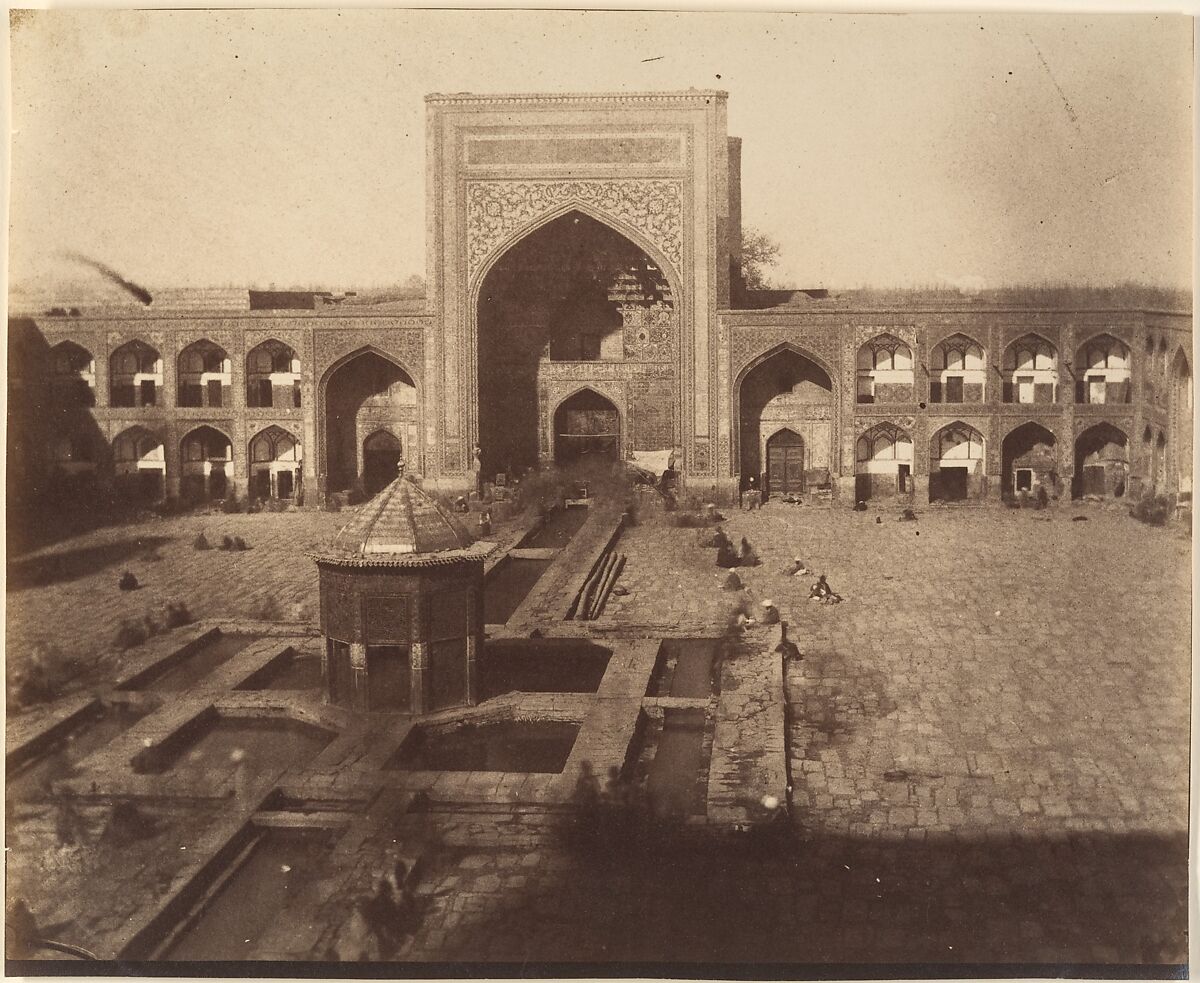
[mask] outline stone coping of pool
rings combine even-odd
[[[614,509],[590,508],[587,519],[538,580],[505,624],[509,633],[527,633],[531,628],[553,625],[555,629],[565,621],[570,608],[587,578],[619,539],[623,526],[622,514]]]
[[[321,637],[320,628],[310,621],[267,621],[237,618],[210,618],[198,620],[195,624],[203,628],[215,628],[227,635],[251,635],[263,637]]]
[[[514,547],[508,551],[507,555],[513,559],[546,560],[553,560],[561,553],[563,548],[559,547],[542,547],[536,548]]]
[[[596,776],[604,776],[610,767],[623,767],[635,733],[645,693],[656,662],[659,644],[656,640],[614,644],[601,685],[595,694],[509,692],[472,707],[449,709],[420,718],[398,717],[372,735],[371,747],[354,749],[354,760],[341,759],[335,776],[323,776],[320,772],[334,751],[332,746],[308,768],[300,770],[297,777],[315,790],[328,791],[339,782],[424,792],[433,803],[474,803],[483,802],[561,804],[570,800],[583,761],[590,763]],[[389,769],[384,766],[396,754],[415,726],[433,731],[467,723],[479,725],[508,721],[556,721],[580,724],[580,729],[561,773],[426,771]]]
[[[151,714],[170,694],[114,687],[102,689],[98,694],[67,697],[43,709],[7,722],[5,747],[6,767],[11,770],[38,756],[64,736],[100,713],[104,703],[147,704]],[[306,655],[319,654],[311,636],[281,635],[250,645],[198,682],[189,692],[220,692],[243,683],[289,651]],[[127,686],[143,678],[151,680],[217,640],[225,633],[208,624],[198,624],[169,639],[163,635],[152,651],[140,654],[136,661],[125,668],[117,682]],[[294,645],[279,645],[279,638],[291,641]],[[255,634],[259,632],[242,631],[227,634]],[[163,668],[164,661],[172,664]]]
[[[714,627],[714,618],[703,621],[641,622],[636,623],[596,621],[563,621],[554,623],[552,629],[554,637],[593,640],[602,646],[610,640],[623,641],[710,638],[721,629]],[[486,638],[500,640],[551,637],[543,633],[547,629],[536,623],[515,624],[511,619],[506,625],[490,624],[485,626]]]
[[[338,745],[354,740],[357,722],[347,710],[320,702],[320,694],[280,690],[231,691],[232,684],[255,673],[288,649],[276,640],[265,640],[250,646],[212,674],[224,677],[186,694],[179,694],[75,766],[84,774],[54,783],[54,791],[82,796],[153,798],[175,796],[186,798],[222,798],[231,794],[238,778],[234,764],[216,773],[194,776],[169,771],[143,774],[134,771],[134,760],[163,749],[183,737],[188,730],[203,727],[211,718],[275,720],[310,726],[328,733],[330,740],[314,760],[336,762]],[[255,783],[264,782],[271,774],[259,774]],[[297,766],[280,767],[275,776]]]
[[[69,696],[6,721],[5,750],[6,766],[10,769],[23,763],[94,714],[98,714],[103,701],[114,699],[125,701],[138,691],[134,688],[140,680],[153,678],[176,662],[183,660],[219,638],[222,632],[213,623],[197,622],[154,637],[120,658],[117,676],[110,684],[93,687],[92,693]]]
[[[174,876],[158,898],[140,908],[140,914],[124,924],[112,935],[92,942],[96,954],[100,959],[141,958],[163,934],[166,927],[176,923],[186,914],[196,896],[197,884],[218,874],[243,847],[245,833],[257,808],[257,802],[239,803],[231,800],[228,810],[216,824],[201,831],[196,841],[189,845],[189,860]]]
[[[620,515],[609,510],[589,510],[587,518],[563,548],[527,548],[514,545],[497,553],[493,562],[485,566],[485,591],[487,576],[506,559],[550,560],[550,565],[544,571],[504,624],[489,624],[484,627],[490,637],[508,637],[528,633],[530,620],[539,625],[544,621],[555,623],[564,619],[574,595],[568,590],[571,578],[570,571],[577,561],[590,556],[589,565],[597,562],[595,546],[588,543],[609,523],[616,521],[619,529]],[[546,521],[540,517],[516,542],[520,542],[537,531]],[[562,609],[560,614],[540,614],[547,605]],[[570,595],[564,603],[556,603],[565,589]]]
[[[95,695],[79,695],[65,698],[48,707],[38,709],[6,723],[5,754],[6,769],[10,771],[32,759],[90,717],[99,714],[103,702]]]
[[[217,639],[221,633],[216,627],[199,623],[194,623],[154,637],[137,647],[118,657],[118,671],[110,686],[117,690],[136,689],[140,683],[166,670],[164,663],[172,663],[177,660],[181,661],[199,648]]]
[[[347,830],[360,818],[361,813],[341,811],[312,814],[261,809],[258,803],[252,800],[244,803],[232,802],[227,818],[202,833],[190,852],[194,858],[177,872],[159,900],[109,938],[103,940],[97,953],[101,958],[145,959],[152,952],[163,949],[171,935],[178,929],[197,904],[218,885],[258,834],[276,828],[305,828]]]
[[[519,549],[519,543],[539,530],[545,523],[544,517],[535,514],[503,536],[497,541],[496,548],[484,559],[484,571],[485,577],[515,549]]]
[[[764,796],[773,796],[781,803],[788,803],[784,678],[782,656],[775,650],[782,636],[780,626],[770,626],[765,639],[755,636],[736,646],[723,661],[721,689],[709,769],[707,818],[714,824],[741,825],[765,818],[759,804]]]

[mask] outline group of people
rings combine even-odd
[[[713,535],[712,544],[717,550],[716,562],[719,567],[725,568],[757,566],[760,562],[759,558],[746,537],[742,536],[739,548],[735,550],[728,536],[718,525]]]
[[[652,811],[643,786],[624,774],[618,766],[608,768],[607,780],[602,788],[590,762],[582,760],[572,799],[576,810],[573,832],[576,845],[584,848],[598,846],[603,841],[632,846],[639,834],[646,831]]]
[[[397,859],[392,868],[356,900],[349,922],[326,954],[326,958],[335,961],[375,961],[389,958],[397,953],[404,940],[414,932],[419,922],[416,899],[412,889],[408,868],[404,861]]]

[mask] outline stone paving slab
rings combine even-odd
[[[117,669],[111,684],[114,689],[137,689],[141,681],[154,675],[165,660],[179,661],[220,637],[220,631],[214,627],[194,623],[157,636],[117,658]]]

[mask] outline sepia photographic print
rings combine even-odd
[[[5,960],[10,975],[761,978],[1188,977],[1193,437],[1193,20],[1179,13],[839,13],[529,10],[36,10],[11,10],[6,493]]]

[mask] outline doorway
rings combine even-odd
[[[403,459],[402,442],[389,431],[377,431],[366,438],[363,445],[363,483],[365,492],[369,496],[375,495],[398,477],[400,463]]]
[[[785,428],[772,436],[767,443],[767,488],[771,495],[801,494],[804,490],[804,473],[805,451],[803,438],[794,431]]]
[[[619,460],[620,416],[615,404],[592,389],[583,389],[561,403],[554,415],[554,443],[556,464],[568,464],[583,460]]]
[[[947,502],[962,501],[966,500],[968,496],[968,469],[964,467],[943,467],[930,476],[930,500]]]
[[[410,708],[411,676],[409,653],[407,646],[387,645],[369,645],[367,651],[368,708],[373,711],[408,712]]]

